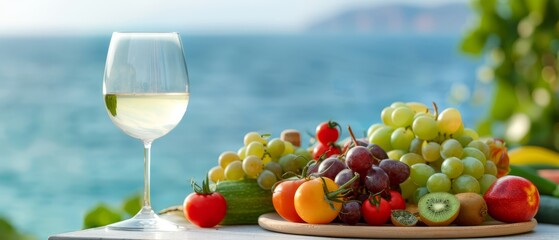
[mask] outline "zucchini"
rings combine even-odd
[[[559,218],[557,217],[559,214],[559,198],[554,197],[545,195],[541,195],[540,200],[539,209],[535,217],[539,223],[559,224]]]
[[[246,180],[226,181],[217,182],[215,191],[220,193],[225,198],[227,205],[226,216],[220,224],[225,225],[257,224],[259,216],[265,213],[274,212],[275,210],[272,201],[272,192],[269,190],[265,190],[259,187],[255,179],[247,179]]]
[[[557,197],[559,197],[559,186],[553,182],[538,175],[537,170],[526,166],[516,165],[510,164],[510,170],[509,175],[513,175],[523,177],[527,179],[533,183],[537,188],[541,196],[542,195],[547,195]]]

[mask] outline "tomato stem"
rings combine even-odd
[[[379,209],[381,200],[382,197],[380,196],[383,191],[384,193],[384,190],[375,194],[370,194],[368,200],[370,204],[376,206],[378,210]]]
[[[191,185],[193,189],[193,191],[197,194],[204,195],[208,195],[213,193],[212,189],[210,189],[209,182],[209,178],[206,174],[206,180],[202,182],[202,187],[201,187],[196,183],[194,179],[191,179]]]
[[[358,179],[360,175],[357,173],[355,173],[354,177],[334,191],[330,192],[327,188],[325,180],[321,177],[320,179],[321,179],[323,183],[323,187],[325,198],[325,199],[333,210],[335,210],[333,203],[334,202],[342,202],[344,201],[340,200],[341,196],[339,195],[344,195],[350,191],[352,190],[346,188]]]
[[[359,172],[358,174],[357,172],[353,175],[355,176],[348,181],[339,187],[336,191],[329,193],[332,196],[336,196],[337,198],[337,195],[344,192],[345,191],[350,190],[352,189],[347,189],[348,186],[352,184],[358,179],[360,178]]]
[[[331,128],[338,128],[340,132],[339,132],[341,136],[342,131],[341,124],[340,126],[337,122],[330,120],[328,122],[328,127]]]

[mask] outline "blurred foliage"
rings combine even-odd
[[[558,59],[559,41],[559,0],[532,0],[528,1],[510,0],[473,0],[472,5],[477,15],[477,21],[463,38],[461,48],[464,52],[479,56],[483,55],[487,57],[486,66],[481,68],[478,72],[480,82],[490,83],[494,81],[495,88],[489,113],[478,126],[478,130],[481,135],[490,135],[504,137],[507,142],[514,144],[533,144],[555,149],[559,149],[559,110],[558,93],[559,85],[558,80],[559,63]]]
[[[105,226],[109,224],[117,222],[135,215],[142,207],[142,199],[140,194],[135,194],[125,199],[122,204],[120,208],[115,208],[103,203],[98,204],[87,212],[84,218],[83,229]]]
[[[36,238],[30,235],[18,232],[18,230],[6,219],[2,217],[0,217],[0,239],[5,240],[33,240]]]

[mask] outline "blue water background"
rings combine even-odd
[[[154,142],[152,153],[152,203],[156,210],[182,203],[183,198],[190,192],[189,178],[201,180],[208,169],[217,164],[217,155],[226,150],[236,150],[241,147],[244,134],[250,131],[269,133],[276,138],[283,129],[290,128],[312,132],[318,123],[332,119],[361,133],[370,125],[380,121],[381,108],[395,101],[437,102],[442,107],[458,107],[462,112],[467,126],[473,126],[487,110],[486,105],[473,105],[468,102],[457,105],[448,100],[452,83],[461,83],[474,87],[476,69],[482,62],[463,56],[458,50],[460,35],[320,35],[306,34],[284,35],[186,35],[182,34],[190,74],[191,92],[190,104],[183,120],[171,133]],[[84,212],[100,201],[116,206],[127,196],[142,191],[143,153],[141,143],[129,137],[116,128],[108,118],[102,98],[102,78],[110,35],[81,37],[1,37],[0,43],[0,214],[10,218],[18,228],[44,239],[49,235],[81,229]]]

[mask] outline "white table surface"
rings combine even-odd
[[[286,234],[268,231],[256,225],[218,226],[214,228],[199,228],[190,224],[182,216],[171,214],[162,216],[184,227],[183,231],[171,232],[143,232],[119,231],[109,230],[103,227],[54,235],[49,237],[49,240],[66,240],[70,239],[89,240],[121,240],[128,239],[132,240],[163,239],[169,240],[174,239],[188,240],[192,239],[201,240],[217,239],[230,240],[261,239],[269,240],[298,239],[309,240],[342,239],[340,238],[331,238]],[[539,223],[533,231],[521,234],[487,238],[475,238],[478,239],[552,239],[554,240],[559,239],[559,225],[545,224]]]

